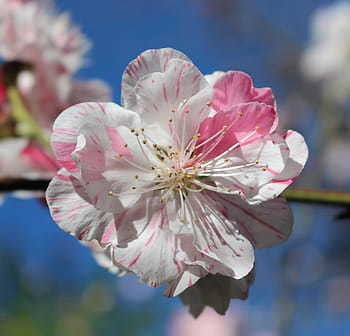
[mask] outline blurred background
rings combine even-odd
[[[197,321],[190,317],[177,298],[170,300],[162,296],[162,289],[156,290],[140,284],[131,276],[118,279],[97,265],[88,250],[58,228],[52,221],[46,208],[36,200],[23,200],[9,197],[0,207],[0,336],[76,336],[156,335],[185,336],[194,334],[223,336],[350,335],[350,220],[345,208],[293,204],[295,219],[294,232],[288,242],[272,249],[257,251],[257,276],[247,301],[234,301],[225,318],[208,309]],[[79,1],[59,0],[55,3],[59,11],[69,11],[73,19],[93,42],[88,65],[78,73],[78,78],[102,78],[113,87],[115,101],[119,103],[121,75],[127,63],[144,50],[149,48],[172,47],[186,53],[203,73],[231,69],[245,71],[253,77],[256,87],[272,87],[277,99],[283,127],[296,129],[304,135],[310,148],[311,156],[298,186],[350,191],[350,3],[325,0],[181,0]]]

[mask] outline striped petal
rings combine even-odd
[[[254,205],[250,205],[239,197],[237,196],[223,195],[215,193],[211,193],[211,197],[219,204],[224,207],[223,212],[226,218],[235,224],[241,233],[248,238],[255,248],[265,248],[274,246],[286,240],[291,233],[293,224],[293,217],[292,212],[286,200],[281,197]]]
[[[134,109],[136,102],[136,98],[134,90],[138,81],[143,77],[150,74],[157,72],[164,72],[167,65],[170,60],[175,59],[179,59],[189,61],[189,59],[182,53],[176,50],[169,48],[164,48],[162,49],[156,49],[148,50],[139,55],[136,59],[129,63],[125,70],[123,74],[122,81],[122,86],[121,99],[122,105],[129,109]]]
[[[151,286],[156,287],[164,283],[172,280],[178,276],[180,270],[174,258],[176,249],[176,236],[168,229],[168,219],[164,208],[160,207],[159,199],[153,199],[153,210],[150,215],[146,214],[145,220],[147,224],[143,232],[137,239],[128,243],[125,247],[117,246],[113,248],[113,253],[114,261],[119,265],[138,275],[142,281]]]
[[[189,138],[194,135],[198,128],[201,121],[208,116],[210,108],[207,104],[210,100],[212,95],[212,91],[203,76],[195,66],[190,62],[178,59],[172,59],[167,64],[164,72],[153,73],[140,79],[135,87],[135,91],[137,102],[135,106],[135,110],[142,113],[142,117],[145,122],[150,124],[156,122],[165,130],[172,133],[173,137],[179,137],[178,142],[182,141],[183,128],[185,133],[185,140],[187,144]]]
[[[94,206],[87,202],[77,194],[74,187],[69,174],[66,170],[61,169],[55,178],[51,181],[46,193],[46,197],[51,215],[60,228],[78,238],[79,240],[88,241],[95,239],[100,242],[105,231],[111,223],[114,223],[114,219],[113,214],[97,210]]]

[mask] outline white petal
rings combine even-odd
[[[71,181],[68,173],[63,169],[58,172],[56,177],[51,181],[46,192],[46,197],[51,214],[56,223],[65,231],[75,236],[80,240],[89,241],[95,239],[100,242],[105,230],[109,224],[114,223],[114,218],[112,213],[108,213],[98,210],[93,206],[78,195],[75,190]]]
[[[210,197],[205,197],[203,192],[195,201],[192,195],[189,195],[188,198],[193,198],[191,202],[198,219],[194,221],[193,225],[195,234],[195,238],[194,243],[199,252],[217,262],[209,264],[207,270],[213,273],[220,273],[234,278],[239,279],[247,275],[252,269],[254,262],[254,254],[253,247],[249,241],[238,230],[236,223],[230,222],[222,215],[220,207],[219,209]],[[219,262],[223,267],[217,265]]]
[[[135,88],[135,92],[137,101],[134,108],[138,112],[143,113],[142,118],[148,123],[158,122],[164,130],[174,132],[181,138],[182,134],[182,129],[185,128],[186,132],[194,135],[193,131],[198,129],[199,124],[209,113],[209,108],[207,104],[210,100],[212,95],[212,91],[205,80],[204,77],[194,65],[190,62],[178,59],[172,59],[167,64],[164,72],[153,73],[140,79]],[[190,134],[186,134],[188,139]],[[195,125],[190,127],[193,123]]]
[[[164,48],[162,49],[158,49],[148,50],[139,55],[136,59],[129,63],[123,74],[122,81],[122,88],[121,99],[122,105],[128,108],[133,110],[136,103],[136,98],[134,90],[137,83],[141,78],[152,73],[157,72],[164,72],[168,62],[172,59],[180,59],[189,61],[187,57],[182,53],[176,50],[169,48]]]
[[[177,277],[180,271],[179,267],[176,263],[174,258],[176,249],[175,236],[169,229],[167,216],[164,210],[160,206],[159,199],[154,199],[154,209],[158,206],[158,210],[152,212],[152,216],[148,216],[144,219],[149,221],[141,235],[135,240],[130,242],[124,247],[115,246],[113,250],[115,262],[121,265],[129,271],[133,272],[139,276],[142,281],[153,287],[156,287]]]

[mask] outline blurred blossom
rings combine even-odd
[[[326,146],[323,157],[323,170],[325,178],[331,183],[337,186],[342,187],[350,185],[350,140],[340,138],[338,139],[332,140],[327,143]]]
[[[110,99],[111,91],[103,82],[97,80],[87,81],[75,81],[72,76],[85,62],[84,58],[90,44],[80,31],[71,21],[68,14],[57,14],[50,1],[30,0],[25,1],[13,0],[0,0],[0,7],[0,67],[0,152],[3,159],[0,164],[0,178],[18,178],[22,177],[31,179],[52,177],[58,166],[52,155],[49,143],[49,139],[54,119],[63,109],[72,104],[87,101],[104,101]]]
[[[326,302],[329,309],[336,313],[341,313],[346,312],[350,310],[350,275],[343,275],[341,276],[337,276],[332,279],[328,281],[326,292]]]
[[[238,309],[229,311],[226,316],[221,316],[215,313],[215,311],[207,307],[197,319],[193,317],[184,310],[180,310],[175,312],[171,319],[169,327],[169,336],[191,336],[196,335],[207,336],[211,336],[215,335],[220,336],[248,336],[244,322]]]
[[[306,49],[302,57],[301,67],[304,74],[307,78],[317,81],[322,80],[326,94],[339,102],[343,102],[350,98],[350,1],[340,1],[329,6],[316,10],[311,19],[311,40],[310,44]]]

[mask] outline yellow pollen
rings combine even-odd
[[[212,102],[210,101],[209,100],[206,104],[208,107],[212,105]]]

